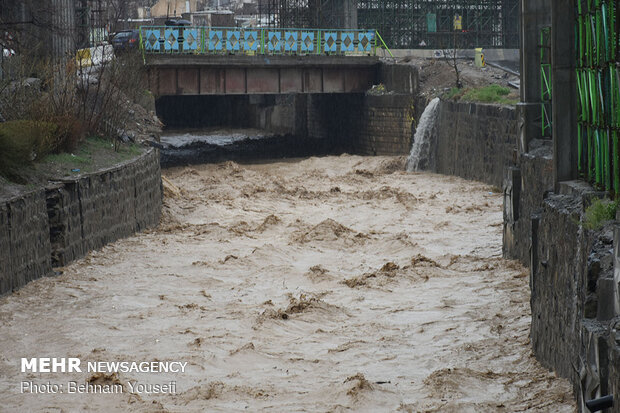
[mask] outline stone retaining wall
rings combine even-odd
[[[599,230],[585,229],[581,222],[587,208],[595,198],[605,196],[582,182],[563,182],[555,189],[553,183],[553,153],[551,142],[535,141],[529,143],[529,152],[516,156],[517,125],[516,112],[513,108],[476,104],[441,102],[435,152],[436,171],[503,186],[504,198],[504,257],[519,260],[530,267],[531,306],[532,318],[530,335],[534,354],[541,364],[572,381],[579,412],[586,412],[585,402],[610,394],[616,395],[615,412],[620,412],[620,235],[620,226],[608,225]]]
[[[0,294],[6,293],[19,288],[34,279],[51,274],[52,270],[50,258],[51,251],[46,203],[45,191],[41,189],[15,197],[0,203]]]
[[[77,178],[65,180],[47,190],[51,234],[52,260],[54,266],[63,266],[77,258],[84,256],[88,251],[99,248],[110,242],[158,224],[162,201],[161,180],[158,151],[152,148],[137,160],[109,169]]]
[[[530,264],[531,230],[531,216],[541,211],[545,194],[550,192],[553,188],[552,167],[553,169],[552,149],[549,143],[540,141],[529,144],[536,149],[521,155],[517,166],[510,166],[506,169],[503,189],[504,195],[503,253],[505,258],[516,259],[529,267]]]
[[[615,328],[612,330],[612,334],[609,340],[610,346],[614,345],[615,346],[611,351],[611,359],[609,364],[610,368],[609,373],[609,382],[611,385],[609,390],[609,394],[614,394],[616,399],[613,411],[615,413],[620,413],[620,404],[618,401],[618,397],[620,397],[620,336],[619,338],[620,330],[620,320],[614,324]]]
[[[415,111],[413,94],[391,94],[377,95],[355,94],[324,94],[308,95],[307,106],[307,131],[305,136],[311,140],[324,140],[330,144],[323,147],[329,147],[332,153],[345,152],[364,155],[407,155],[411,149],[412,129],[414,122]]]
[[[584,277],[590,242],[587,232],[581,228],[580,219],[583,209],[582,200],[578,197],[567,195],[549,195],[543,203],[541,212],[532,217],[532,254],[530,272],[531,302],[532,319],[531,328],[531,336],[533,351],[539,361],[545,366],[556,371],[560,376],[573,379],[573,384],[578,375],[580,348],[581,324],[584,315],[585,289]]]
[[[412,142],[412,137],[415,112],[414,97],[409,94],[364,95],[360,119],[360,129],[357,139],[353,139],[355,152],[364,155],[405,155],[410,153]]]
[[[541,212],[532,216],[532,249],[530,270],[532,319],[531,334],[533,349],[537,359],[545,366],[570,379],[573,385],[580,412],[587,412],[586,401],[612,394],[617,398],[613,412],[620,412],[618,401],[620,376],[617,363],[620,352],[620,315],[618,311],[618,286],[614,286],[614,272],[619,269],[617,256],[620,233],[618,228],[613,222],[598,230],[587,230],[580,222],[587,207],[594,199],[603,195],[582,182],[562,182],[558,194],[550,193],[544,199]]]
[[[517,118],[515,108],[508,106],[477,103],[442,101],[439,108],[438,130],[435,165],[437,173],[459,176],[466,179],[481,181],[498,187],[502,186],[505,167],[514,164],[516,157]]]
[[[584,182],[577,181],[563,182],[555,189],[552,178],[552,149],[549,142],[533,141],[529,143],[530,151],[521,155],[517,166],[507,168],[504,190],[504,257],[518,259],[530,267],[531,305],[532,317],[530,336],[535,357],[545,366],[572,381],[579,412],[586,412],[585,402],[609,394],[618,396],[619,370],[617,364],[620,351],[620,334],[614,333],[614,326],[620,327],[618,314],[620,270],[620,230],[610,223],[598,230],[587,229],[582,224],[584,213],[593,200],[604,195],[596,191]],[[620,406],[617,402],[614,412],[620,412]]]
[[[0,294],[12,291],[37,278],[51,274],[53,266],[63,266],[97,248],[138,231],[157,225],[161,210],[162,201],[161,180],[158,151],[152,148],[138,158],[109,169],[52,184],[46,188],[17,197],[0,204]]]
[[[419,73],[416,66],[407,64],[396,64],[388,62],[381,62],[378,71],[378,82],[389,93],[381,95],[364,94],[360,108],[354,108],[359,114],[355,119],[359,125],[358,129],[354,129],[354,134],[351,139],[352,152],[364,155],[406,155],[410,153],[416,121],[424,108],[416,96],[419,91]]]

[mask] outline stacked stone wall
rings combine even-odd
[[[0,202],[0,294],[20,288],[31,280],[50,275],[52,271],[50,257],[51,251],[45,193],[45,190],[37,190]]]
[[[0,203],[0,294],[15,290],[30,281],[52,273],[52,267],[63,266],[93,250],[138,231],[157,225],[161,211],[162,199],[159,152],[152,148],[136,159],[115,167],[72,179],[66,179],[50,185],[46,188],[25,194]]]
[[[414,99],[412,95],[406,94],[394,94],[392,95],[368,95],[364,96],[360,117],[361,128],[356,144],[356,153],[367,155],[405,155],[409,153],[411,148],[415,111]]]
[[[517,127],[516,110],[509,106],[461,102],[442,101],[440,105],[438,122],[435,166],[438,173],[459,176],[466,179],[481,181],[498,187],[502,187],[505,166],[515,165],[516,157],[516,141]]]

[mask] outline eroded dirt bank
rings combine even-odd
[[[221,164],[168,170],[164,174],[177,187],[167,191],[164,223],[156,230],[111,244],[68,267],[62,276],[35,281],[15,294],[0,299],[0,411],[71,411],[83,409],[145,411],[417,411],[460,412],[515,411],[571,412],[574,404],[568,383],[547,372],[533,359],[529,346],[529,300],[527,272],[518,264],[501,259],[501,196],[488,186],[451,177],[403,172],[404,158],[364,158],[347,155],[258,165]],[[19,372],[19,357],[78,357],[85,361],[188,361],[185,374],[123,373],[97,377],[87,373],[46,374]],[[97,383],[119,382],[125,386],[123,394],[19,394],[20,382],[90,381]],[[128,380],[150,383],[176,382],[177,395],[129,395]]]

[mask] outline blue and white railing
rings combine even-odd
[[[375,55],[378,48],[389,50],[376,30],[286,29],[260,28],[238,28],[183,26],[141,26],[140,31],[141,50],[146,54],[213,54],[278,55]]]

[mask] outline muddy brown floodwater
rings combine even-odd
[[[15,411],[237,411],[474,412],[507,411],[572,412],[574,404],[569,384],[541,367],[532,356],[528,337],[530,321],[527,271],[517,263],[501,259],[501,195],[489,186],[452,177],[404,172],[404,158],[342,156],[250,165],[228,163],[164,170],[169,181],[162,224],[156,229],[111,244],[64,268],[61,276],[34,281],[16,293],[0,299],[0,410]],[[20,357],[76,357],[86,361],[187,361],[185,373],[20,373]],[[71,381],[124,385],[122,394],[21,394],[21,381],[62,384]],[[176,381],[176,394],[130,394],[129,380],[151,385]]]

